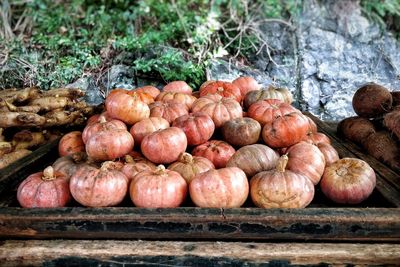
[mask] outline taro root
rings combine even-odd
[[[389,113],[384,116],[384,125],[399,138],[400,138],[400,110],[396,110]]]
[[[399,106],[400,104],[400,91],[395,91],[391,92],[391,93],[393,101],[393,107]]]
[[[367,118],[375,118],[386,113],[391,110],[392,106],[392,96],[389,90],[382,86],[375,84],[367,84],[357,90],[353,97],[353,101],[352,102],[354,110],[359,116]]]
[[[365,118],[357,117],[351,117],[343,120],[338,124],[337,128],[337,132],[341,135],[354,142],[359,144],[369,136],[370,134],[375,133],[375,128],[371,121]]]

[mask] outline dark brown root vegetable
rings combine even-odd
[[[374,118],[384,114],[391,110],[392,106],[392,96],[389,90],[382,86],[375,84],[368,84],[358,89],[354,95],[352,103],[354,110],[359,116],[369,118]]]
[[[384,125],[399,138],[400,138],[400,110],[396,110],[389,113],[384,116]]]
[[[390,133],[386,131],[382,131],[371,134],[367,139],[366,138],[362,144],[369,154],[380,161],[384,162],[394,170],[396,171],[400,171],[400,151],[397,145],[396,141],[393,140]]]
[[[391,92],[391,93],[393,101],[393,107],[400,106],[400,91],[395,91]]]
[[[372,123],[372,122],[365,118],[357,117],[351,117],[343,120],[338,124],[337,129],[338,134],[339,134],[356,143],[361,144],[361,141],[367,138],[370,134],[375,133],[375,129],[373,124]]]

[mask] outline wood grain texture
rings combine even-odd
[[[266,266],[321,265],[341,265],[345,264],[364,265],[397,265],[400,261],[400,244],[350,244],[342,243],[332,244],[310,243],[251,243],[229,242],[171,242],[149,241],[126,241],[104,240],[100,241],[74,240],[43,240],[39,241],[33,240],[29,241],[23,240],[7,240],[0,245],[0,266],[100,266],[136,266],[146,266],[150,265],[167,266],[183,265],[188,266],[231,266],[257,266],[261,265]]]

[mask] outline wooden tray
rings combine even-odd
[[[73,202],[68,208],[44,209],[25,209],[19,208],[15,198],[17,185],[29,174],[43,168],[57,158],[57,141],[40,148],[26,159],[26,164],[0,172],[0,238],[52,239],[57,238],[80,239],[138,239],[161,240],[240,240],[275,241],[286,240],[309,241],[396,242],[400,241],[400,195],[396,181],[397,177],[392,177],[393,173],[379,166],[371,165],[377,171],[377,186],[370,198],[360,205],[348,207],[335,204],[327,200],[316,186],[316,195],[310,206],[304,209],[265,209],[255,208],[249,200],[243,208],[225,209],[196,208],[189,202],[185,203],[184,207],[172,209],[146,209],[133,207],[128,198],[119,207],[107,208],[84,208]],[[325,123],[313,117],[322,132],[328,134],[341,157],[353,157],[359,156],[347,148]]]

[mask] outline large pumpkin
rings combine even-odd
[[[136,95],[131,96],[125,93],[121,92],[117,92],[108,96],[106,99],[105,104],[108,114],[112,117],[120,120],[126,123],[131,125],[141,120],[150,116],[150,110],[147,104],[144,102]]]
[[[185,115],[179,117],[173,122],[172,126],[182,129],[185,133],[188,141],[188,145],[198,145],[204,143],[210,139],[214,132],[215,126],[213,120],[207,115],[203,113],[191,113],[193,114]]]
[[[310,144],[306,142],[301,142],[290,147],[286,152],[289,159],[287,164],[286,169],[305,176],[311,180],[315,185],[319,182],[321,178],[325,168],[325,158],[321,151],[319,150],[317,146]]]
[[[310,204],[314,196],[314,185],[307,177],[285,169],[288,159],[287,155],[283,155],[279,160],[275,170],[261,172],[252,177],[250,181],[250,192],[253,202],[257,207],[264,208],[303,208]]]
[[[251,145],[248,145],[241,148],[233,154],[233,155],[229,160],[226,167],[237,167],[241,169],[245,172],[248,177],[251,177],[260,172],[270,170],[275,168],[279,158],[279,154],[275,151],[267,146],[260,144],[255,144]]]
[[[115,169],[115,166],[113,162],[104,162],[99,170],[95,167],[86,165],[79,168],[75,174],[71,177],[70,184],[70,188],[73,198],[78,202],[84,206],[91,207],[101,207],[114,206],[120,203],[126,195],[128,187],[128,179],[123,173]]]
[[[165,129],[154,132],[144,137],[141,144],[141,148],[142,152],[146,158],[155,163],[160,164],[167,164],[176,161],[181,153],[185,152],[187,145],[187,139],[184,131],[179,128],[175,127],[171,127],[166,129]]]
[[[46,168],[43,172],[34,173],[27,177],[19,186],[17,192],[17,199],[21,206],[25,208],[49,208],[64,207],[71,199],[68,180],[65,174],[55,171],[51,166]]]
[[[229,160],[235,152],[235,150],[232,146],[227,143],[223,141],[215,140],[211,140],[194,148],[191,155],[197,156],[204,157],[208,159],[213,163],[216,168],[224,168]]]
[[[170,165],[168,169],[175,171],[181,174],[181,175],[187,182],[188,183],[198,174],[207,171],[211,169],[215,169],[215,167],[211,161],[206,158],[202,157],[194,157],[188,153],[185,153],[181,154],[178,160]]]
[[[170,100],[174,100],[182,104],[185,104],[189,111],[192,106],[192,105],[197,98],[194,96],[188,94],[176,92],[163,92],[159,94],[156,99],[158,101],[165,102]]]
[[[239,77],[232,81],[232,83],[238,87],[240,88],[242,99],[243,99],[247,93],[251,91],[260,90],[261,88],[260,84],[252,77],[248,76],[241,76],[243,77]]]
[[[136,123],[131,127],[130,132],[132,135],[134,139],[136,144],[140,145],[142,141],[145,136],[156,131],[168,128],[170,125],[168,121],[163,118],[159,117],[151,117],[144,119],[139,122]]]
[[[78,131],[72,131],[63,136],[60,140],[58,147],[59,154],[61,157],[79,152],[81,152],[85,151],[85,144],[83,143],[82,136],[82,132]]]
[[[192,108],[193,113],[197,112],[201,112],[206,114],[210,116],[214,123],[216,128],[221,127],[227,121],[237,118],[241,118],[243,114],[242,109],[239,103],[232,98],[228,98],[222,97],[218,95],[207,95],[198,99],[193,103]]]
[[[101,116],[100,117],[98,122],[93,122],[87,125],[84,129],[82,133],[82,141],[86,144],[89,138],[99,132],[106,130],[118,129],[123,130],[127,130],[127,126],[122,121],[114,119],[108,120],[105,117]]]
[[[225,122],[222,128],[222,134],[225,140],[232,145],[241,147],[242,146],[253,144],[257,143],[260,137],[261,127],[259,123],[255,119],[244,117],[246,118],[238,118]]]
[[[175,92],[184,93],[190,95],[192,94],[192,88],[184,81],[173,81],[164,86],[163,91],[164,92]]]
[[[271,122],[265,124],[262,131],[262,137],[265,143],[269,146],[275,148],[279,148],[288,147],[297,143],[304,139],[308,131],[309,127],[309,122],[305,116],[298,112],[294,112],[278,117]]]
[[[276,99],[280,100],[285,103],[290,104],[294,101],[292,95],[288,89],[282,88],[268,87],[270,88],[266,89],[248,92],[244,97],[243,105],[245,109],[247,109],[253,104],[258,101],[268,99]]]
[[[248,197],[249,187],[248,181],[244,172],[240,169],[236,167],[231,167],[227,168],[223,168],[218,170],[210,170],[196,175],[189,185],[190,197],[196,206],[206,208],[237,208],[243,205],[247,198]]]
[[[235,99],[236,101],[240,103],[242,99],[241,92],[241,90],[235,85],[229,82],[218,81],[214,81],[209,83],[203,87],[200,88],[200,95],[201,97],[205,96],[209,94],[215,94],[219,95],[223,97],[231,97]]]
[[[248,117],[252,118],[259,122],[262,126],[273,121],[277,117],[281,117],[294,112],[300,112],[290,105],[276,99],[265,99],[267,100],[262,100],[255,103],[250,106],[247,113]]]
[[[135,206],[145,208],[174,208],[180,206],[185,199],[187,194],[187,184],[180,174],[174,171],[165,169],[164,165],[160,165],[154,170],[144,171],[138,174],[132,179],[129,190],[131,199]]]
[[[163,102],[161,101],[157,101],[151,104],[150,105],[150,113],[151,117],[161,117],[167,120],[170,124],[177,118],[184,115],[188,114],[188,109],[185,105],[174,100],[170,100],[168,101]]]

